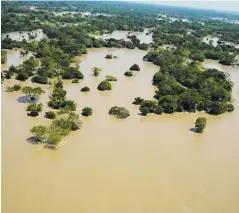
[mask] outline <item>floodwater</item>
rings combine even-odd
[[[36,41],[34,40],[39,41],[43,39],[47,39],[47,35],[43,33],[43,30],[41,29],[36,29],[38,30],[28,31],[19,31],[13,32],[2,34],[2,39],[6,38],[7,36],[13,40],[20,41],[22,41],[24,38],[27,42]],[[30,40],[29,35],[31,35],[35,36],[35,38]]]
[[[134,35],[139,39],[141,43],[146,43],[148,44],[152,42],[153,41],[152,34],[151,32],[150,34],[150,29],[144,29],[144,31],[142,32],[127,31],[119,30],[114,31],[111,33],[104,34],[99,36],[94,35],[94,37],[104,39],[102,40],[113,38],[119,40],[119,39],[123,39],[127,41],[130,41],[130,39],[126,37],[129,35]]]
[[[210,44],[210,41],[212,41],[212,45],[215,47],[219,46],[218,45],[218,42],[220,38],[217,36],[208,35],[208,36],[203,37],[202,41],[208,44]],[[235,48],[239,48],[239,44],[236,44],[232,42],[225,41],[223,42],[227,45],[231,45],[235,47]]]
[[[7,62],[5,64],[1,64],[1,68],[3,72],[4,71],[8,70],[8,68],[12,65],[17,66],[21,64],[26,60],[30,58],[32,55],[32,53],[30,52],[27,54],[23,56],[21,56],[20,51],[22,50],[18,49],[14,49],[10,50],[9,49],[5,49],[5,50],[7,53]]]
[[[239,122],[239,69],[228,67],[221,67],[226,71],[230,73],[235,84],[234,93],[236,111],[218,116],[210,116],[203,113],[185,113],[170,115],[150,115],[146,117],[139,116],[137,107],[131,104],[134,97],[152,98],[154,89],[151,83],[152,76],[159,68],[151,63],[141,61],[146,52],[140,50],[116,49],[100,49],[88,49],[88,54],[81,57],[81,69],[86,78],[78,84],[73,84],[66,82],[64,86],[68,92],[67,97],[71,99],[75,99],[78,104],[77,112],[87,105],[94,109],[94,114],[86,119],[82,117],[83,125],[82,129],[67,136],[61,146],[56,151],[46,150],[40,145],[33,145],[25,141],[30,135],[31,127],[38,124],[50,124],[49,120],[43,118],[43,113],[37,118],[31,118],[26,115],[26,105],[16,102],[21,92],[9,93],[4,92],[6,86],[13,84],[15,80],[4,81],[2,86],[2,213],[43,213],[63,213],[67,212],[76,213],[109,213],[146,213],[150,212],[161,213],[215,213],[220,212],[235,213],[239,211],[238,199],[239,195],[239,134],[238,130]],[[124,120],[119,120],[108,115],[109,108],[114,105],[123,106],[129,109],[131,116]],[[113,91],[103,92],[97,91],[97,86],[107,73],[116,77],[119,81],[112,83]],[[198,116],[205,116],[208,120],[207,128],[203,134],[196,134],[190,130]],[[139,63],[141,71],[135,73],[133,77],[126,77],[122,74],[134,63]],[[92,76],[91,70],[94,65],[103,69],[98,77]],[[103,57],[109,52],[119,58],[110,60]],[[92,90],[87,94],[79,91],[84,86],[89,86]],[[39,101],[45,103],[48,99],[47,92]],[[205,61],[204,66],[213,66],[213,61]],[[48,86],[43,86],[46,91]],[[49,110],[45,105],[44,110]]]

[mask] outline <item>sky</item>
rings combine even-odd
[[[141,0],[126,0],[129,1],[145,2],[149,3],[150,2],[159,4],[164,5],[176,6],[185,7],[197,8],[206,9],[218,10],[225,11],[230,11],[239,12],[239,0],[230,1],[224,0],[214,1],[200,0],[202,1],[195,0],[179,1],[181,0],[157,1],[149,0],[151,1]]]

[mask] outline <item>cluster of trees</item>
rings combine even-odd
[[[21,85],[17,84],[13,85],[12,87],[8,86],[6,88],[6,92],[10,92],[19,91],[21,89]]]
[[[54,119],[49,127],[40,125],[36,126],[31,129],[31,132],[38,142],[40,142],[46,144],[46,147],[55,149],[57,145],[58,145],[62,138],[63,137],[67,135],[72,131],[79,130],[82,124],[82,123],[79,118],[79,117],[80,116],[73,112],[70,112],[70,113],[62,115]]]
[[[48,102],[48,106],[54,109],[61,109],[62,114],[63,113],[66,113],[71,111],[75,111],[76,109],[76,103],[72,100],[67,100],[66,97],[67,92],[63,89],[63,85],[62,81],[59,80],[55,83],[53,91],[50,96],[50,101]]]
[[[130,114],[128,110],[126,108],[122,107],[114,106],[115,107],[111,107],[109,111],[109,114],[112,115],[116,116],[118,118],[123,119],[128,117],[129,115],[130,117]]]

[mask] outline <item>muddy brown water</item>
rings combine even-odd
[[[84,80],[77,84],[66,82],[64,86],[68,93],[67,98],[75,100],[78,104],[77,113],[85,106],[91,106],[94,110],[93,116],[86,118],[81,117],[83,124],[82,129],[73,133],[66,137],[61,145],[56,151],[46,150],[40,145],[33,145],[25,141],[30,135],[30,129],[35,125],[40,124],[49,125],[50,121],[43,118],[44,112],[37,118],[31,118],[26,115],[26,104],[17,102],[17,98],[21,96],[21,92],[9,93],[4,92],[6,86],[14,84],[15,80],[4,81],[1,92],[2,96],[2,213],[51,213],[55,212],[60,213],[93,213],[98,212],[103,213],[146,213],[150,212],[165,213],[177,213],[181,212],[206,213],[223,212],[234,213],[239,211],[239,157],[238,153],[239,149],[239,101],[239,70],[231,67],[222,67],[225,71],[229,72],[235,84],[234,93],[236,111],[218,116],[209,116],[202,112],[193,114],[187,113],[160,116],[152,115],[145,117],[139,116],[137,107],[131,104],[134,97],[152,98],[154,89],[151,83],[152,76],[159,68],[151,63],[141,61],[146,52],[140,50],[110,49],[88,49],[88,54],[81,57],[81,69],[85,76]],[[115,105],[123,106],[129,109],[131,116],[124,120],[118,120],[108,115],[108,109]],[[95,88],[107,73],[118,78],[117,82],[112,83],[113,87],[112,91],[106,92],[100,92]],[[196,134],[190,130],[198,116],[205,116],[208,120],[208,126],[203,134]],[[134,63],[138,63],[141,69],[131,78],[127,78],[122,74]],[[103,69],[98,77],[92,76],[91,70],[94,65]],[[109,52],[119,57],[116,59],[108,60],[103,57]],[[84,86],[89,86],[92,90],[87,94],[81,93],[80,89]],[[208,67],[217,65],[216,61],[207,61],[203,64]],[[39,101],[45,103],[48,99],[47,92]],[[49,86],[43,86],[46,91]],[[44,111],[50,110],[45,106]],[[25,85],[31,83],[21,83]]]

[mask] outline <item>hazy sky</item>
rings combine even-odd
[[[229,1],[226,0],[212,1],[201,0],[203,1],[194,0],[180,1],[181,0],[165,1],[155,1],[151,0],[149,1],[141,0],[137,0],[139,3],[139,1],[144,2],[150,2],[165,5],[175,6],[188,7],[198,8],[207,9],[219,10],[230,11],[234,11],[239,12],[239,0]],[[129,1],[137,1],[135,0],[126,0]]]

